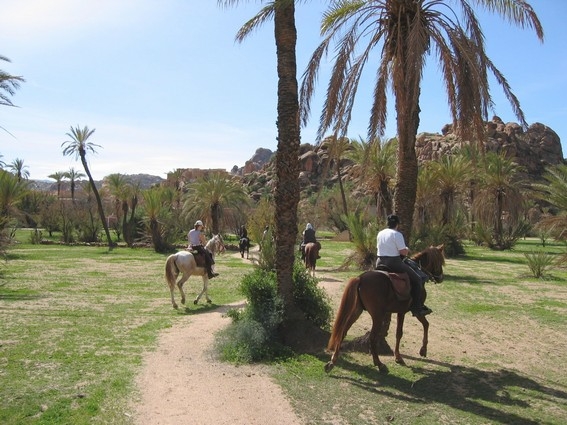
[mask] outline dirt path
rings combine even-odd
[[[297,425],[301,424],[279,386],[272,381],[264,366],[254,365],[238,366],[222,363],[215,359],[211,351],[213,346],[215,333],[223,327],[229,324],[230,319],[222,316],[231,306],[225,306],[211,312],[184,317],[171,328],[160,334],[157,351],[146,354],[142,370],[136,380],[142,398],[131,408],[136,425],[153,425],[184,424],[199,425],[204,424],[229,425]]]

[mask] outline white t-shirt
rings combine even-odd
[[[189,245],[195,246],[200,245],[202,244],[201,237],[201,231],[197,229],[193,229],[189,231],[188,235]]]
[[[400,255],[400,250],[407,249],[402,233],[394,229],[387,228],[380,231],[377,236],[377,254],[380,258],[380,256],[394,257]]]

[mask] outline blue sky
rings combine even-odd
[[[101,147],[88,159],[95,180],[112,173],[147,173],[163,177],[177,168],[230,168],[242,165],[261,147],[276,151],[276,71],[273,23],[268,23],[240,44],[233,40],[239,27],[259,10],[262,2],[250,0],[235,8],[223,9],[213,0],[0,0],[0,55],[10,58],[11,63],[1,62],[0,69],[27,79],[12,99],[18,108],[0,107],[0,125],[12,134],[0,130],[0,152],[5,163],[22,158],[32,179],[47,179],[48,174],[73,168],[83,171],[80,162],[62,155],[62,146],[72,125],[97,129],[90,140]],[[481,16],[489,57],[506,77],[520,101],[528,123],[540,122],[552,128],[562,139],[563,154],[567,157],[567,27],[564,23],[567,7],[566,0],[530,0],[545,30],[545,42],[540,43],[532,30],[519,28],[493,16]],[[435,62],[425,70],[421,99],[421,131],[438,132],[450,121],[445,94]],[[318,28],[325,1],[299,2],[296,11],[298,36],[297,57],[299,79],[312,52],[320,41]],[[365,137],[370,100],[360,88],[349,137]],[[323,69],[312,109],[313,114],[309,125],[302,130],[302,142],[314,142],[321,103],[328,82]],[[491,88],[496,113],[504,122],[517,121],[499,87],[495,82]],[[390,106],[385,137],[395,137],[395,112]],[[368,74],[369,93],[373,75]]]

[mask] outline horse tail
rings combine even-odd
[[[174,285],[176,280],[179,273],[179,268],[177,267],[176,260],[176,254],[172,254],[167,258],[165,268],[165,273],[166,279],[168,283],[170,286]]]
[[[358,287],[360,282],[360,277],[356,277],[349,280],[345,288],[335,320],[327,348],[331,351],[335,352],[340,346],[348,330],[356,318],[360,313],[360,303],[358,291]]]

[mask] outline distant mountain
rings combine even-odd
[[[162,177],[146,174],[133,174],[131,175],[124,175],[134,183],[139,183],[141,189],[146,189],[152,187],[152,186],[161,184],[166,179],[160,178]],[[53,180],[30,180],[30,188],[35,190],[53,192],[57,192],[57,183]],[[69,181],[63,181],[61,187],[62,190],[69,190]],[[102,180],[95,181],[97,188],[102,188]]]

